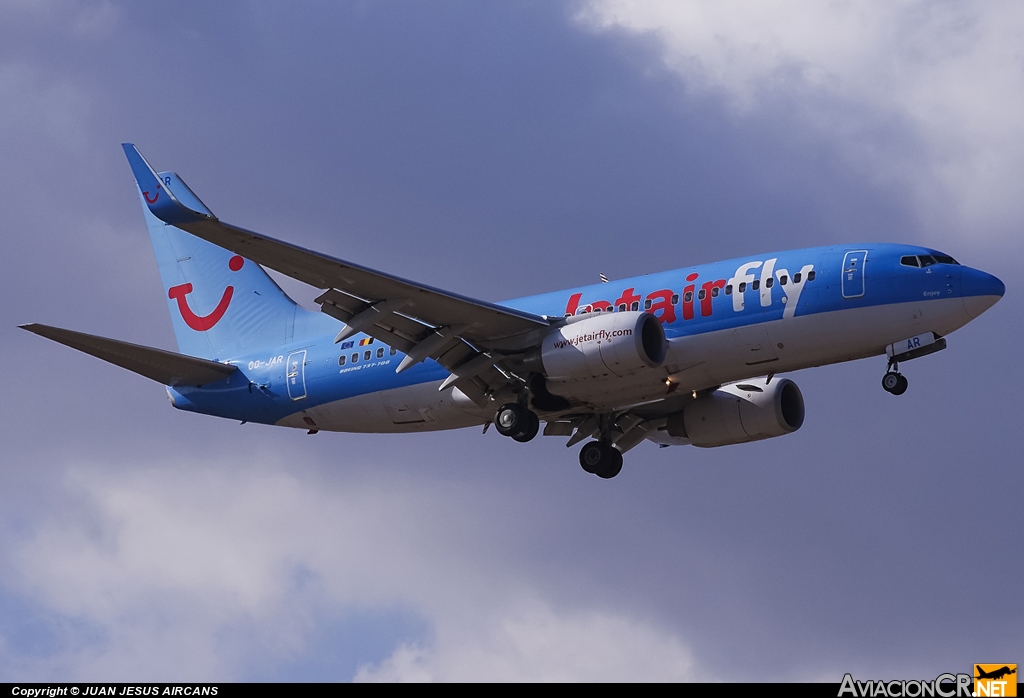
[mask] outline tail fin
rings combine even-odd
[[[274,347],[290,342],[293,337],[296,315],[310,312],[297,306],[259,265],[194,236],[157,218],[149,209],[165,189],[169,198],[201,216],[213,218],[213,214],[174,172],[154,173],[132,144],[123,144],[140,190],[139,194],[167,299],[179,351],[192,356],[216,360],[222,360],[265,347]]]

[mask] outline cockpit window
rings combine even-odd
[[[901,257],[900,263],[904,266],[917,267],[927,267],[936,264],[943,264],[960,265],[955,259],[948,255],[934,254],[935,255],[905,256]]]

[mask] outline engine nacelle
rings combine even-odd
[[[793,381],[784,378],[766,384],[763,378],[724,386],[689,403],[682,412],[671,416],[666,428],[670,435],[688,438],[693,445],[701,447],[712,447],[735,444],[775,437],[794,432],[801,427],[805,414],[802,393]]]
[[[556,381],[625,377],[646,369],[659,367],[665,359],[668,343],[660,323],[654,315],[645,312],[628,311],[594,314],[576,319],[549,332],[544,338],[540,346],[528,360],[532,364],[539,367],[545,376]]]

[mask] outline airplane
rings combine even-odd
[[[981,669],[980,665],[975,665],[976,675],[976,679],[992,679],[997,680],[1009,675],[1017,673],[1016,672],[1015,664],[1012,669],[1007,665],[1002,666],[1002,667],[991,672],[987,672]]]
[[[585,442],[578,455],[583,470],[608,480],[621,472],[624,454],[642,442],[715,448],[795,433],[803,423],[806,409],[800,388],[780,373],[882,355],[888,359],[882,387],[895,396],[908,390],[899,364],[945,349],[947,335],[981,315],[1005,294],[1001,280],[927,247],[882,243],[840,245],[749,256],[730,260],[493,303],[417,283],[223,223],[174,172],[156,172],[132,143],[122,144],[138,187],[180,354],[40,324],[21,327],[164,384],[174,408],[248,422],[319,431],[395,433],[488,426],[518,442],[529,442],[539,433],[567,437],[568,447]],[[320,289],[319,312],[298,306],[271,278],[264,267]]]

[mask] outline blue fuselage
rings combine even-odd
[[[657,316],[671,345],[670,354],[657,377],[675,376],[685,390],[701,390],[728,381],[885,353],[886,345],[926,331],[945,335],[970,321],[1002,297],[1004,286],[995,276],[961,265],[932,249],[895,244],[857,244],[758,255],[511,300],[502,305],[555,319],[587,313],[645,310]],[[251,422],[304,426],[295,416],[306,415],[304,424],[328,429],[360,431],[377,430],[366,414],[366,396],[381,392],[395,397],[403,408],[415,410],[425,388],[448,377],[446,369],[429,360],[397,375],[395,370],[403,355],[361,334],[337,345],[332,341],[341,324],[326,315],[316,318],[304,337],[274,351],[220,358],[237,366],[238,372],[222,381],[197,388],[169,388],[175,407]],[[443,428],[487,421],[484,413],[469,409],[453,422],[440,418],[415,428]],[[382,431],[407,431],[381,411]],[[325,405],[352,405],[332,411],[334,422],[324,425]]]

